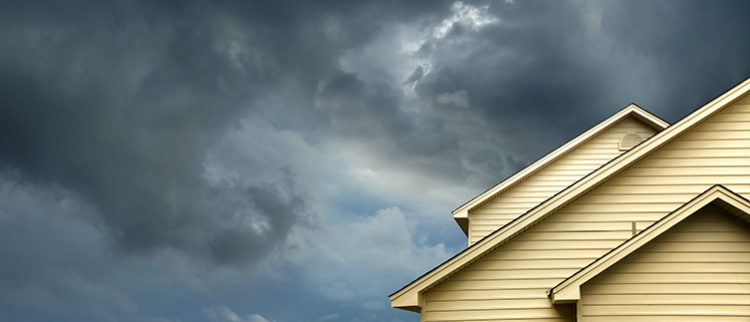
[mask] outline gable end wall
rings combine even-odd
[[[624,119],[550,164],[484,204],[474,209],[469,212],[469,246],[527,211],[591,172],[625,151],[619,150],[621,138],[627,134],[635,134],[644,139],[649,138],[657,132],[654,128],[631,116]]]
[[[588,282],[581,287],[581,299],[578,304],[581,321],[590,322],[649,321],[695,321],[709,319],[713,321],[750,321],[750,224],[714,205],[709,205],[677,225]]]

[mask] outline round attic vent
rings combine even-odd
[[[624,135],[621,139],[619,143],[619,150],[624,151],[624,150],[628,150],[635,146],[644,140],[641,137],[636,134],[632,133],[629,133]]]

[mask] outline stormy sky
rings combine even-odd
[[[741,1],[236,1],[0,1],[0,321],[419,321],[416,313],[391,309],[386,296],[465,247],[466,240],[449,211],[633,101],[672,123],[750,75],[750,5]]]

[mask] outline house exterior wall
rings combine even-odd
[[[575,317],[570,307],[554,307],[546,296],[545,291],[632,236],[634,222],[638,232],[688,201],[714,184],[722,184],[740,194],[750,197],[750,96],[746,96],[659,149],[637,163],[606,181],[598,187],[559,210],[554,214],[436,286],[424,292],[422,298],[422,321],[460,321],[483,320],[508,321],[520,320],[551,321],[573,321]]]
[[[661,235],[589,281],[582,285],[578,309],[579,321],[591,322],[646,321],[700,321],[708,319],[712,321],[750,321],[750,224],[713,205],[709,205]]]
[[[635,134],[645,140],[657,132],[654,128],[633,117],[627,117],[611,127],[540,170],[528,178],[511,187],[494,198],[469,212],[469,246],[527,211],[612,159],[624,152],[619,149],[620,139],[627,134]]]

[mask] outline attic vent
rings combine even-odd
[[[628,133],[622,137],[619,143],[619,150],[622,151],[628,150],[640,143],[643,139],[639,136],[636,134],[632,133]]]

